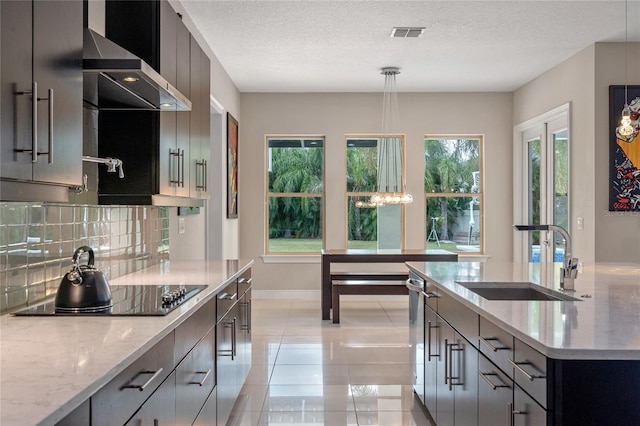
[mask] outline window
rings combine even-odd
[[[346,141],[347,161],[347,189],[346,193],[347,211],[347,249],[397,249],[403,247],[403,207],[399,205],[387,205],[380,207],[359,207],[360,203],[367,203],[376,190],[377,181],[378,149],[381,137],[377,136],[360,137],[356,136],[349,136]],[[404,137],[398,139],[398,142],[404,145]]]
[[[481,166],[482,162],[482,136],[426,136],[424,143],[425,166],[424,177],[427,239],[426,244],[428,249],[439,248],[460,253],[468,252],[483,253],[483,203]]]
[[[324,195],[323,180],[324,158],[324,137],[277,137],[267,137],[268,162],[267,173],[268,186],[267,195],[268,212],[267,216],[266,253],[299,253],[320,252],[323,246],[323,201]]]

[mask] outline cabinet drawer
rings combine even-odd
[[[63,419],[54,426],[70,426],[85,425],[90,424],[90,400],[88,399],[84,402],[77,408]]]
[[[182,425],[191,425],[215,385],[215,378],[216,374],[214,361],[215,355],[215,327],[212,327],[206,335],[176,369],[176,416],[177,424]]]
[[[216,406],[217,398],[217,389],[214,387],[213,391],[209,396],[206,402],[199,413],[193,425],[194,426],[211,426],[216,424],[217,416]]]
[[[215,325],[215,320],[216,300],[212,299],[202,307],[175,330],[175,362],[179,363],[185,356],[198,342],[206,334],[209,329]]]
[[[478,374],[479,378],[478,382],[478,406],[479,426],[503,426],[511,425],[510,419],[513,396],[513,380],[507,376],[487,358],[481,354],[479,357]]]
[[[514,366],[514,381],[544,407],[548,409],[547,402],[547,358],[543,355],[518,339],[514,339],[514,356],[513,361],[509,362]]]
[[[175,375],[173,372],[140,408],[134,415],[124,426],[136,426],[157,425],[159,426],[176,424],[175,407]]]
[[[480,351],[505,373],[513,380],[513,365],[508,361],[514,359],[513,356],[514,339],[512,335],[484,318],[480,316],[479,325],[480,329],[479,336],[480,339],[479,344]]]
[[[247,291],[251,286],[251,280],[252,282],[251,273],[251,269],[249,269],[243,273],[238,279],[238,295],[241,296],[247,292]]]
[[[464,337],[476,346],[478,345],[478,333],[479,329],[478,320],[478,314],[474,312],[444,292],[440,291],[439,293],[437,313],[443,318],[457,331]]]
[[[96,393],[91,399],[91,426],[121,425],[125,423],[173,370],[173,355],[174,335],[172,332],[143,355]]]
[[[528,395],[517,385],[514,385],[514,392],[513,417],[512,425],[517,426],[537,426],[552,425],[552,419],[549,415],[549,412],[542,407]]]
[[[216,297],[217,303],[217,322],[229,311],[238,300],[238,290],[237,281],[235,280],[229,284],[225,287],[218,293]]]

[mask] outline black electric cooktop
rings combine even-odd
[[[166,315],[208,286],[205,285],[115,285],[110,287],[113,305],[110,309],[99,312],[56,312],[54,301],[34,306],[14,313],[17,316],[147,316],[162,316]]]

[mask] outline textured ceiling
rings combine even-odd
[[[385,78],[378,72],[384,66],[397,66],[402,70],[397,80],[398,91],[437,92],[512,91],[595,42],[625,41],[625,5],[627,9],[627,40],[640,40],[640,0],[564,1],[535,0],[417,1],[328,1],[306,0],[289,1],[181,0],[183,6],[241,92],[381,92]],[[427,27],[422,37],[415,39],[389,38],[393,26]]]

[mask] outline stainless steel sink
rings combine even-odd
[[[530,282],[474,282],[456,281],[456,283],[466,288],[484,298],[490,300],[498,300],[543,301],[579,301],[581,300],[560,292],[549,289]]]

